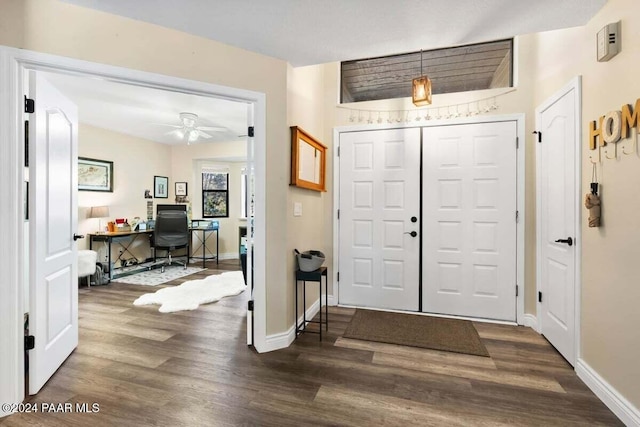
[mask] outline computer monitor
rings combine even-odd
[[[174,211],[182,211],[186,212],[186,205],[182,204],[158,204],[156,207],[156,214],[161,211],[173,210]]]

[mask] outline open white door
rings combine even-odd
[[[255,211],[254,207],[255,189],[255,177],[254,132],[254,109],[253,104],[248,104],[247,109],[248,126],[247,145],[246,150],[247,156],[245,189],[246,199],[244,202],[247,222],[246,251],[246,274],[247,284],[250,290],[250,300],[247,307],[247,345],[251,346],[254,345],[254,317],[253,304],[254,300],[253,285],[254,281],[253,276],[253,251],[254,221]]]
[[[29,77],[29,97],[35,100],[35,112],[29,115],[30,134],[29,149],[30,165],[30,284],[30,332],[35,338],[35,348],[29,352],[29,394],[36,394],[78,345],[77,251],[75,241],[75,234],[77,223],[77,138],[78,124],[77,107],[62,95],[35,71],[31,71]]]
[[[537,131],[541,133],[541,142],[537,144],[538,154],[538,188],[538,240],[538,319],[540,331],[565,358],[569,363],[574,364],[576,355],[576,327],[575,323],[576,307],[576,273],[577,249],[576,242],[579,231],[577,207],[579,196],[579,180],[576,170],[578,161],[576,151],[579,146],[579,103],[580,79],[576,80],[535,110]]]
[[[423,312],[515,321],[517,306],[516,302],[517,182],[517,123],[512,121],[429,127],[423,129],[423,289]]]
[[[340,137],[340,213],[339,224],[340,242],[339,251],[340,263],[339,304],[380,308],[417,311],[419,307],[419,284],[420,176],[420,129],[412,128],[342,133]]]

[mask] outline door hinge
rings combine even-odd
[[[516,149],[519,149],[519,139],[520,138],[516,137]]]
[[[538,131],[533,131],[532,133],[537,135],[537,136],[538,141],[536,142],[541,143],[542,141],[542,132]]]
[[[517,284],[516,285],[516,292],[515,294],[517,298],[519,295],[519,288]]]
[[[253,126],[249,126],[248,129],[248,136],[250,137],[254,137],[254,128]]]
[[[35,101],[24,96],[24,112],[27,113],[34,113],[35,111]]]
[[[339,274],[341,273],[337,272],[337,276],[336,281],[340,282],[339,281],[339,277],[340,278]]]
[[[520,211],[516,210],[515,217],[516,223],[520,222],[519,221],[519,212]]]
[[[35,337],[32,335],[28,335],[24,337],[24,344],[25,350],[31,350],[35,348]]]
[[[538,292],[538,302],[542,302],[542,292]]]
[[[247,307],[248,311],[254,311],[254,301],[252,300],[247,301],[248,305]]]

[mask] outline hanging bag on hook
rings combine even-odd
[[[588,227],[600,227],[601,209],[601,202],[600,198],[598,194],[598,186],[597,177],[596,164],[593,164],[592,181],[590,185],[592,191],[586,195],[585,200],[585,207],[589,210]]]

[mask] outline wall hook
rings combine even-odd
[[[613,157],[609,157],[608,152],[608,150],[605,150],[605,157],[608,159],[612,160],[617,159],[617,144],[614,149],[614,155]]]
[[[622,151],[624,155],[629,155],[634,154],[635,151],[636,153],[637,141],[637,140],[632,143],[632,150],[629,152],[626,151],[626,146],[623,146],[623,147]]]

